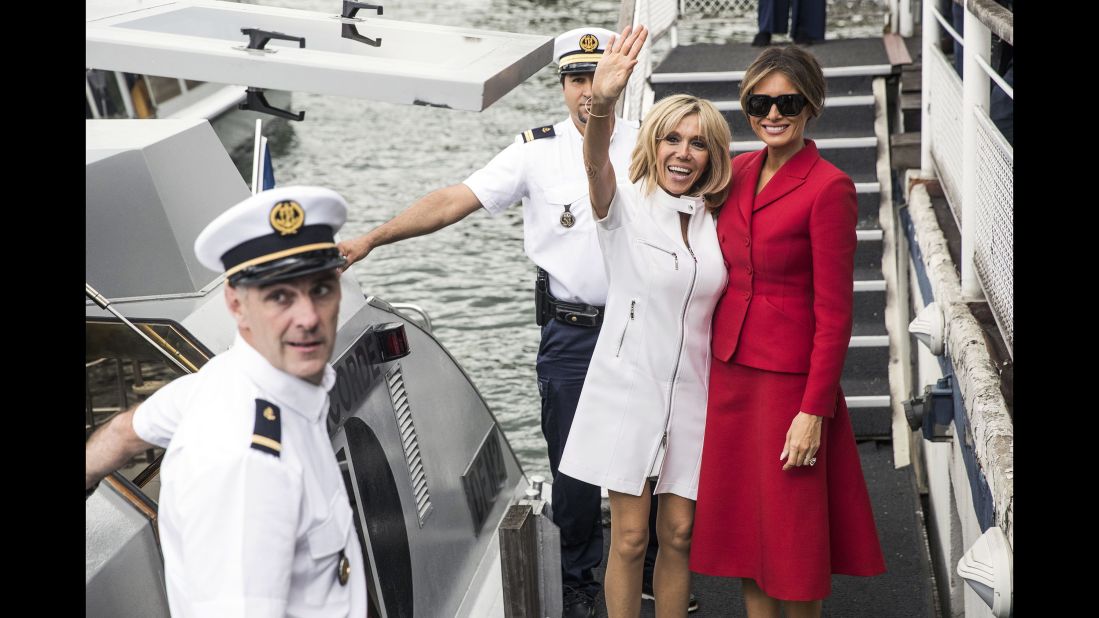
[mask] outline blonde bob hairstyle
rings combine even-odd
[[[812,54],[797,46],[779,46],[767,48],[759,54],[746,71],[740,86],[740,97],[741,108],[747,117],[747,100],[756,84],[775,71],[782,73],[807,100],[807,105],[811,118],[818,118],[823,109],[826,92],[826,84],[820,64]]]
[[[641,126],[629,169],[629,180],[635,183],[643,179],[642,190],[644,194],[651,194],[658,185],[657,181],[661,164],[657,155],[658,143],[674,130],[686,116],[698,114],[701,135],[709,155],[708,167],[688,193],[704,197],[707,209],[714,210],[720,207],[726,199],[731,178],[731,164],[729,152],[731,137],[729,125],[714,105],[707,100],[688,95],[679,94],[663,98],[650,110]]]

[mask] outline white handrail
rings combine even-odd
[[[1012,16],[1010,12],[985,0],[955,0],[964,7],[962,34],[956,32],[951,21],[937,10],[932,2],[923,2],[923,72],[921,122],[921,174],[928,178],[937,172],[943,178],[948,200],[959,224],[961,236],[960,276],[962,296],[969,301],[989,300],[1009,351],[1013,348],[1013,310],[1010,290],[1014,283],[1010,273],[1013,239],[1012,209],[1013,183],[1013,149],[989,118],[992,81],[1013,101],[1013,87],[990,65],[992,30],[986,20],[994,26],[998,35],[1012,36]],[[962,67],[960,85],[953,67],[939,50],[940,28],[962,45]],[[988,191],[989,187],[998,187],[999,191]]]

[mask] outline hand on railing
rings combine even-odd
[[[635,29],[628,25],[619,36],[612,37],[597,65],[592,84],[592,106],[600,106],[596,113],[601,113],[614,104],[626,86],[649,31],[641,24]]]

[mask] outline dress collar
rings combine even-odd
[[[330,363],[325,364],[324,374],[320,385],[316,385],[274,367],[240,335],[238,330],[231,351],[238,357],[242,370],[263,392],[266,396],[270,396],[277,404],[291,409],[311,422],[319,420],[326,406],[328,393],[335,384],[336,374]]]
[[[705,202],[704,198],[693,196],[686,196],[676,197],[669,194],[657,184],[653,183],[655,186],[652,194],[652,198],[655,203],[663,207],[686,214],[692,215],[697,211],[704,208]]]

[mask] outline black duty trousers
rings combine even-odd
[[[594,597],[601,590],[601,584],[595,579],[593,570],[600,565],[603,551],[603,532],[600,520],[600,487],[558,473],[559,463],[566,443],[589,364],[600,329],[572,326],[552,319],[542,327],[542,336],[536,365],[542,405],[541,426],[547,445],[551,471],[553,475],[552,494],[553,520],[560,530],[562,570],[562,583]]]

